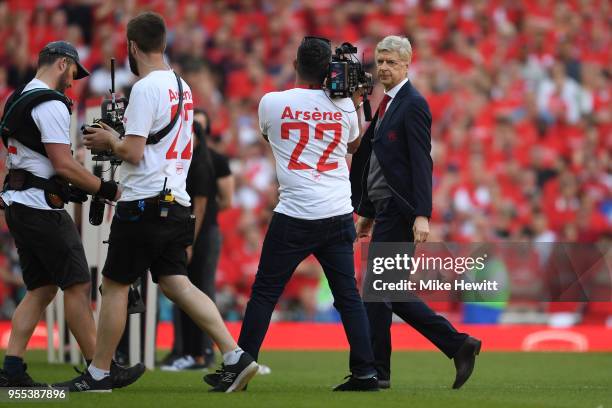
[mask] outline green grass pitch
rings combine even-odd
[[[135,407],[199,407],[229,408],[240,407],[282,407],[287,408],[310,407],[366,407],[377,408],[394,407],[505,408],[509,407],[560,408],[567,407],[612,408],[612,353],[509,353],[489,352],[484,351],[477,359],[475,374],[460,391],[449,389],[454,377],[454,365],[440,353],[428,352],[394,352],[393,357],[392,389],[367,393],[335,393],[330,390],[348,373],[346,352],[263,352],[259,360],[272,368],[272,374],[253,378],[248,391],[232,394],[211,394],[202,380],[203,372],[148,372],[132,386],[105,394],[93,393],[71,394],[68,402],[16,404],[20,406],[96,407],[130,408]],[[28,352],[26,359],[30,373],[36,380],[49,382],[65,380],[76,375],[71,366],[45,364],[45,352]]]

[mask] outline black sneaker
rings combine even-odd
[[[378,379],[375,375],[369,378],[362,379],[349,375],[344,378],[349,380],[335,387],[332,391],[379,391]]]
[[[131,367],[125,367],[120,365],[112,360],[110,368],[110,375],[112,382],[112,388],[122,388],[127,386],[133,383],[141,377],[144,373],[146,369],[143,363],[138,363]]]
[[[16,376],[9,376],[7,372],[0,368],[0,387],[48,387],[48,384],[44,383],[40,383],[35,381],[31,378],[27,372],[27,365],[23,363],[23,372]]]
[[[223,371],[223,365],[222,363],[222,368],[215,371],[215,373],[208,374],[203,377],[204,382],[213,387],[217,386],[220,380],[220,375]]]
[[[257,374],[258,369],[258,365],[248,353],[243,352],[236,364],[230,365],[222,364],[221,370],[217,370],[218,379],[217,384],[209,391],[214,392],[224,392],[228,393],[243,390],[251,379]]]
[[[218,384],[222,370],[218,369],[214,373],[208,374],[203,377],[204,382],[214,387]],[[270,367],[258,363],[258,370],[257,374],[262,375],[270,375],[271,371]],[[243,391],[247,391],[247,386],[243,387]],[[204,368],[209,368],[208,366]]]
[[[213,387],[217,386],[220,380],[220,374],[223,370],[219,369],[214,373],[208,374],[204,376],[204,382],[205,382],[209,385],[213,386]],[[242,391],[247,391],[248,385],[249,384],[245,385]]]
[[[56,383],[51,386],[54,388],[67,388],[71,392],[112,392],[113,385],[113,381],[110,375],[100,380],[95,380],[91,375],[87,369],[81,375],[69,381],[61,383]]]

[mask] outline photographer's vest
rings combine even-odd
[[[71,114],[72,101],[61,93],[52,89],[37,88],[23,92],[25,85],[16,90],[7,100],[0,124],[1,138],[7,150],[9,138],[13,138],[28,148],[44,156],[48,157],[41,139],[41,133],[36,125],[32,116],[32,110],[37,106],[47,101],[58,100],[65,104]],[[4,182],[4,190],[13,190],[20,191],[32,188],[44,189],[47,202],[51,208],[63,208],[63,202],[67,202],[70,192],[67,182],[55,175],[49,179],[39,177],[23,169],[10,169]]]
[[[25,85],[16,90],[7,100],[1,122],[1,129],[2,140],[6,148],[8,148],[8,139],[13,138],[32,150],[46,157],[47,155],[43,144],[41,140],[41,134],[31,114],[33,109],[37,106],[47,101],[58,100],[65,104],[71,115],[72,102],[63,94],[57,91],[51,89],[37,88],[24,92]]]

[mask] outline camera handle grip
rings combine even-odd
[[[103,220],[104,216],[105,204],[106,204],[105,199],[97,195],[93,195],[91,199],[89,211],[89,221],[91,225],[97,226],[101,224]]]
[[[369,122],[372,121],[372,114],[370,102],[366,94],[364,94],[363,107],[365,120]]]

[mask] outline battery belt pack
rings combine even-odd
[[[118,202],[115,208],[115,216],[118,220],[123,221],[136,222],[141,221],[164,220],[168,220],[173,222],[178,221],[189,220],[191,215],[190,208],[179,205],[176,201],[166,202],[159,196],[144,199],[131,201],[124,201]]]
[[[10,169],[4,181],[4,191],[8,190],[21,191],[33,188],[44,190],[45,194],[45,199],[50,208],[59,209],[63,208],[65,203],[71,201],[71,196],[72,190],[68,182],[56,175],[48,179],[39,177],[24,169]]]
[[[124,202],[118,202],[115,208],[115,217],[122,221],[126,221],[135,222],[143,220],[150,220],[156,218],[156,217],[152,210],[156,205],[157,201],[155,197],[146,199]]]

